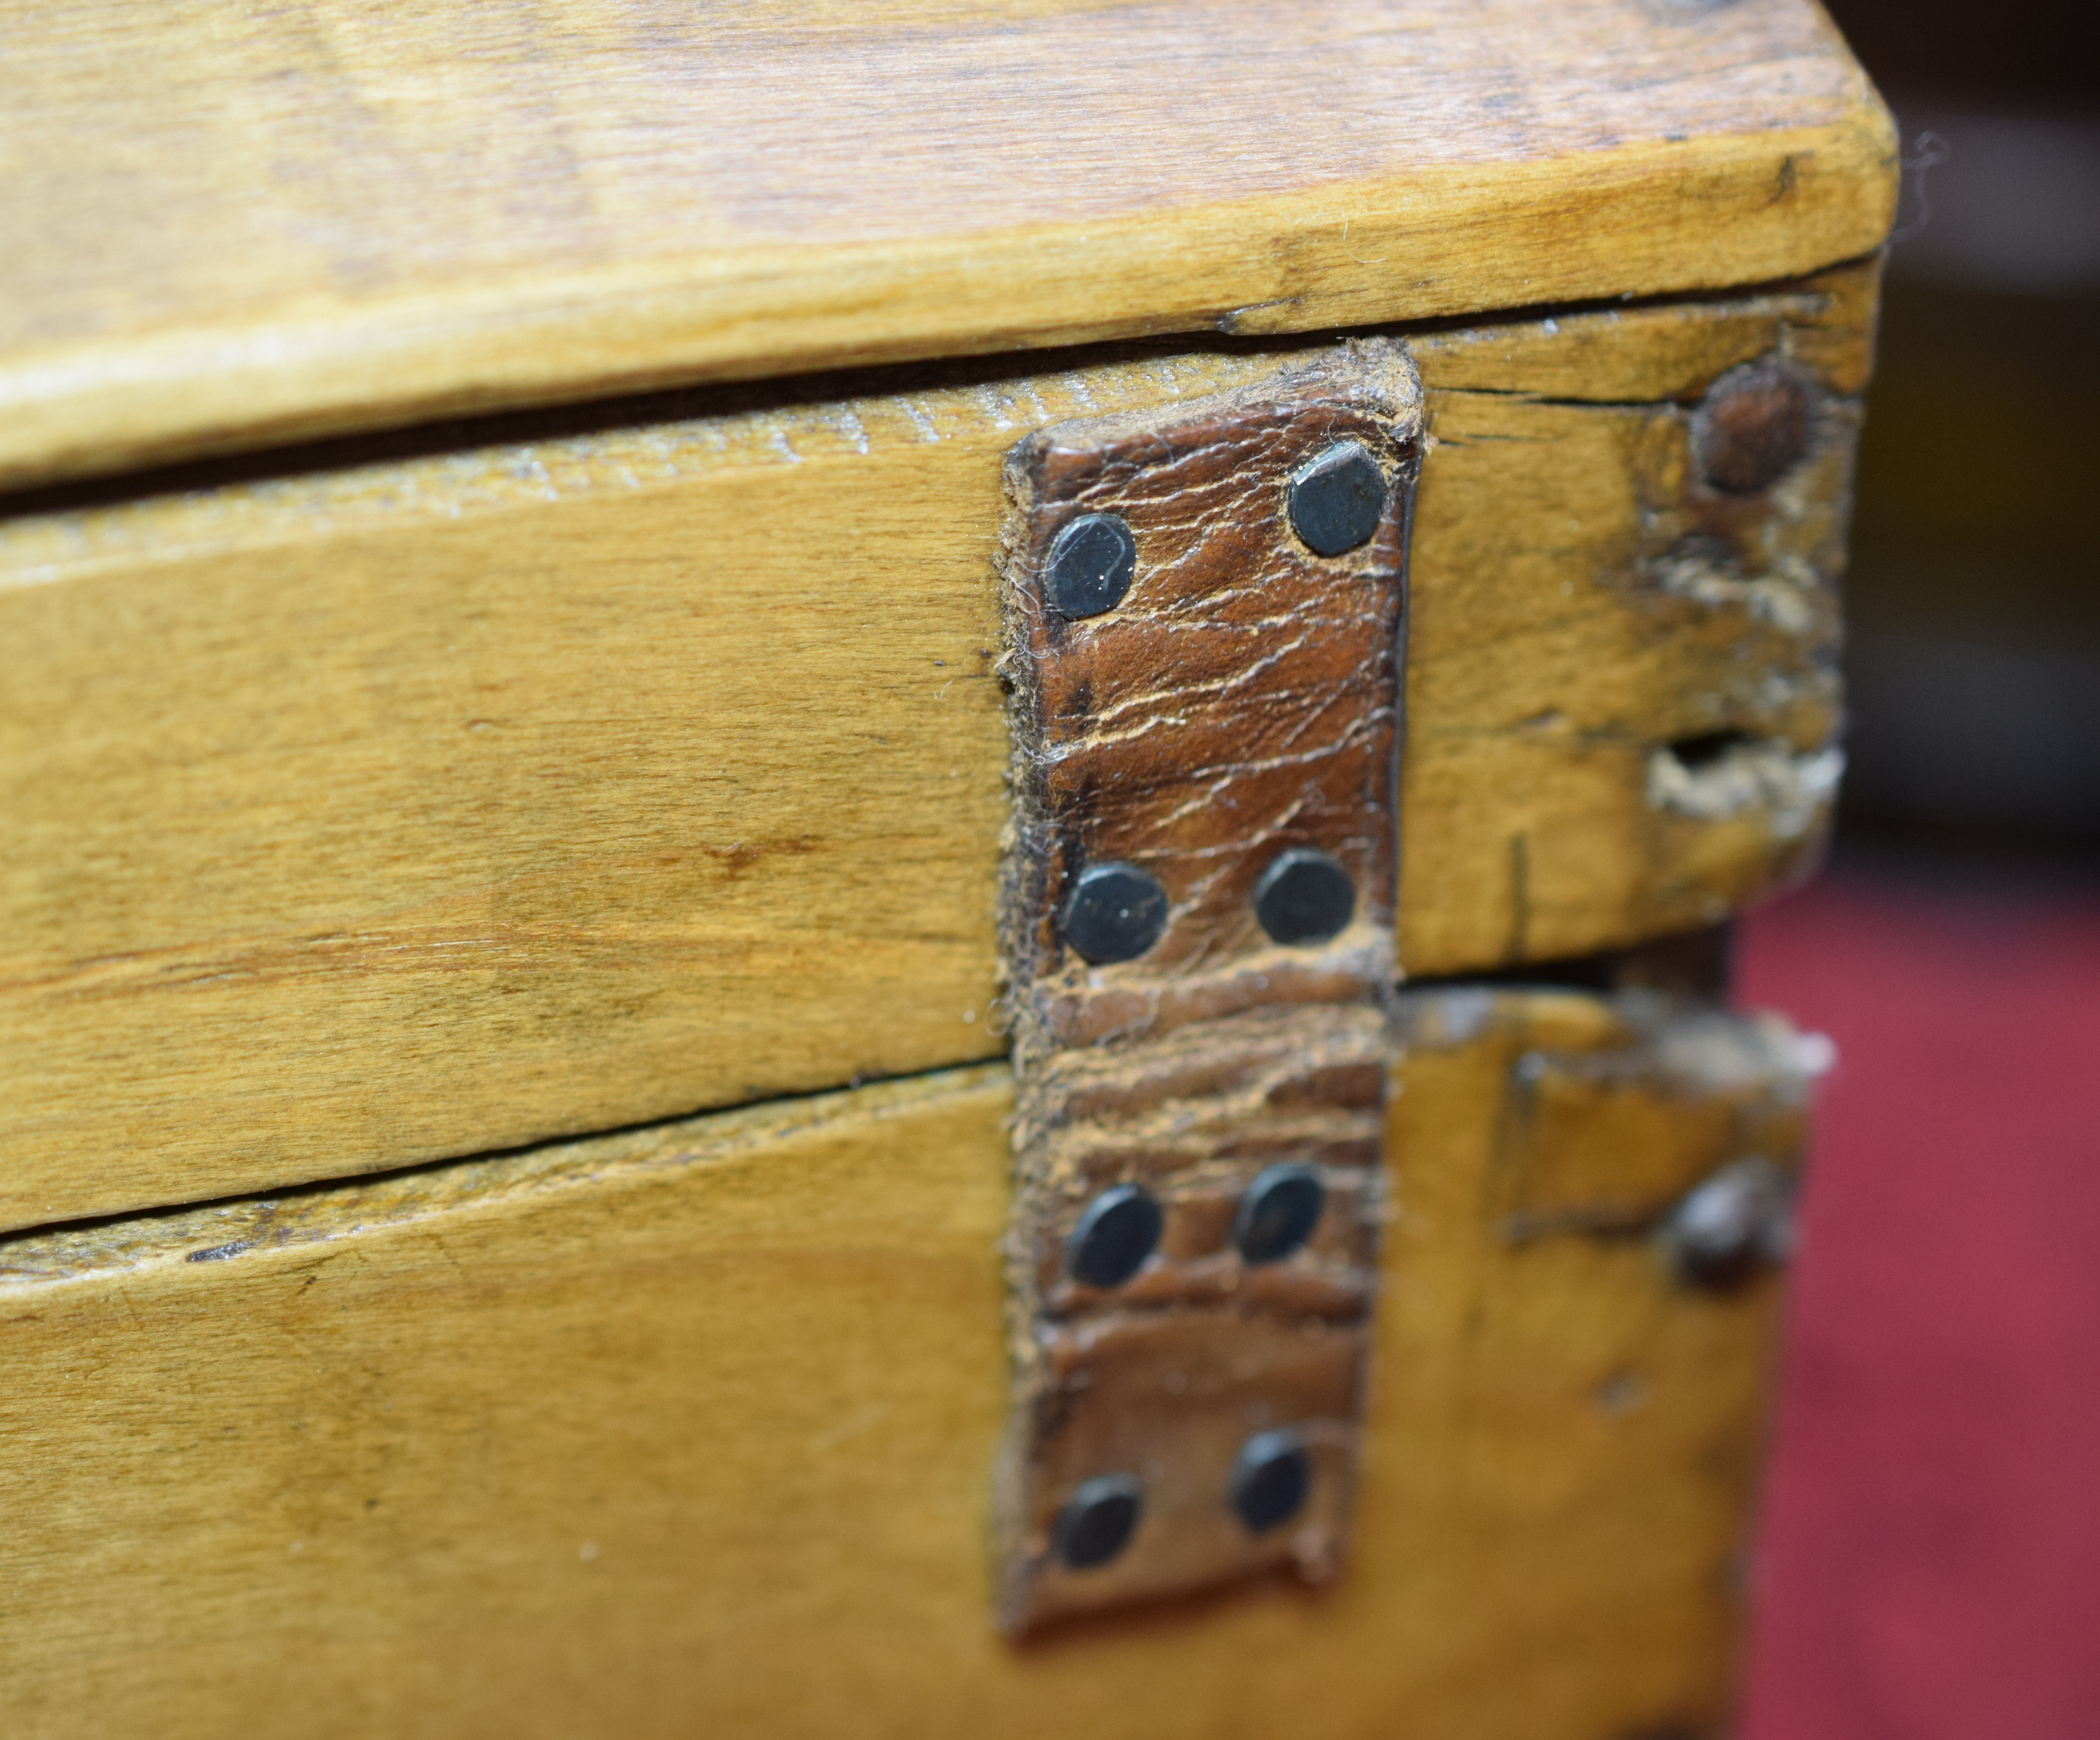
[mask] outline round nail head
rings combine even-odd
[[[1053,1529],[1053,1546],[1057,1557],[1070,1569],[1083,1570],[1106,1563],[1122,1552],[1136,1529],[1142,1510],[1142,1485],[1134,1476],[1112,1473],[1082,1482],[1059,1512]]]
[[[1240,1200],[1234,1223],[1233,1241],[1243,1261],[1250,1265],[1273,1263],[1287,1257],[1305,1245],[1320,1220],[1325,1204],[1325,1187],[1314,1168],[1301,1164],[1288,1163],[1269,1166],[1256,1176]]]
[[[1312,1470],[1310,1457],[1296,1433],[1283,1430],[1263,1433],[1248,1440],[1239,1452],[1232,1473],[1231,1503],[1243,1524],[1252,1534],[1264,1534],[1287,1522],[1301,1511],[1310,1490]]]
[[[1740,1284],[1765,1265],[1785,1261],[1792,1244],[1792,1187],[1785,1174],[1768,1160],[1758,1156],[1727,1164],[1685,1195],[1666,1220],[1662,1230],[1679,1279],[1688,1285],[1723,1291]]]
[[[1114,608],[1127,594],[1134,576],[1136,552],[1134,535],[1122,517],[1105,512],[1083,515],[1065,526],[1052,541],[1048,560],[1050,603],[1059,614],[1070,619],[1096,616]]]
[[[1356,549],[1368,542],[1376,531],[1386,508],[1389,491],[1386,478],[1368,450],[1352,441],[1334,446],[1295,475],[1290,483],[1288,504],[1290,523],[1299,538],[1319,556],[1335,556]]]
[[[1140,1186],[1125,1183],[1101,1192],[1088,1207],[1065,1243],[1065,1265],[1070,1277],[1085,1285],[1100,1288],[1118,1287],[1136,1274],[1156,1248],[1163,1226],[1163,1213],[1158,1201]]]
[[[1348,872],[1333,856],[1313,848],[1294,848],[1282,854],[1265,871],[1255,889],[1254,904],[1257,918],[1268,935],[1280,944],[1292,946],[1327,941],[1346,928],[1353,915],[1356,893]]]
[[[1066,904],[1064,927],[1065,941],[1087,961],[1098,965],[1135,960],[1151,948],[1165,930],[1168,914],[1168,899],[1159,882],[1145,871],[1129,864],[1113,863],[1093,866],[1082,872]]]
[[[1692,452],[1702,478],[1714,490],[1733,496],[1754,494],[1767,490],[1804,458],[1811,441],[1812,408],[1807,385],[1787,364],[1769,357],[1730,370],[1716,382],[1692,419]]]

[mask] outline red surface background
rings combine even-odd
[[[1839,872],[1746,922],[1739,966],[1743,1002],[1780,1009],[1837,1041],[1839,1061],[1824,1087],[1804,1202],[1772,1455],[1756,1553],[1743,1740],[2089,1740],[2100,1737],[2100,892],[1894,881]]]

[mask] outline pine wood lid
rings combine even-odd
[[[0,120],[0,488],[479,410],[569,401],[682,382],[1162,333],[1271,333],[1750,283],[1807,271],[1877,246],[1892,212],[1897,152],[1885,108],[1813,0],[1171,0],[1141,7],[1049,0],[941,0],[856,7],[562,0],[524,10],[447,0],[408,7],[327,0],[296,9],[4,3]]]

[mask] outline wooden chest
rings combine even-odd
[[[1695,1736],[1725,1720],[1789,1189],[1820,1045],[1725,996],[1728,916],[1813,868],[1840,770],[1838,581],[1896,158],[1887,114],[1813,0],[1343,0],[1319,4],[376,5],[7,7],[0,64],[0,1676],[15,1734],[871,1734]],[[1231,1386],[1350,1340],[1331,1442]],[[1281,1177],[1357,1230],[1260,1248],[1247,1203]],[[1078,884],[1106,865],[1167,903],[1130,956],[1131,895],[1087,943]],[[1170,1502],[1214,1367],[1235,1470]],[[1074,1504],[1123,1480],[1131,1579],[1074,1544]],[[1299,703],[1367,757],[1345,790],[1296,782]],[[1130,1270],[1088,1268],[1110,1187],[1155,1217]],[[1264,1061],[1193,1065],[1227,970]],[[1331,551],[1309,491],[1353,455],[1375,500]],[[1207,1349],[1119,1377],[1084,1350],[1133,1325]],[[1257,1438],[1313,1494],[1273,1525],[1244,1484]],[[1323,676],[1290,662],[1360,585],[1370,625]],[[1306,863],[1348,890],[1332,924],[1262,904]],[[1384,1133],[1356,1163],[1308,1135],[1312,1115]],[[1099,1083],[1170,1052],[1126,1118]],[[1071,527],[1113,538],[1073,603]],[[1343,984],[1304,965],[1363,932]],[[1057,1159],[1097,1115],[1121,1133]]]

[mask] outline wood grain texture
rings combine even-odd
[[[1406,541],[1422,447],[1421,386],[1402,349],[1376,343],[1337,347],[1234,392],[1141,415],[1061,423],[1024,440],[1010,464],[1005,575],[1015,815],[1004,903],[1010,1016],[1022,1059],[1101,1041],[1137,1040],[1255,1005],[1374,1000],[1391,983]],[[1358,549],[1323,559],[1290,529],[1286,502],[1292,476],[1343,441],[1374,458],[1387,490],[1375,529]],[[1131,864],[1159,881],[1167,901],[1160,934],[1136,960],[1096,966],[1071,946],[1062,916],[1083,868],[1110,862]],[[1285,948],[1263,934],[1254,893],[1273,857],[1291,848],[1321,850],[1346,872],[1356,894],[1348,925],[1313,947]],[[1067,620],[1045,597],[1045,563],[1065,525],[1111,513],[1136,535],[1136,576],[1124,600],[1097,616]]]
[[[1525,1180],[1554,1179],[1555,1201],[1657,1207],[1753,1139],[1748,1108],[1800,1097],[1799,1049],[1781,1029],[1582,996],[1473,992],[1414,998],[1390,1135],[1402,1207],[1388,1244],[1357,1555],[1343,1580],[1320,1593],[1282,1581],[1011,1649],[993,1636],[982,1521],[1005,1392],[998,1256],[1010,1093],[1003,1068],[966,1071],[349,1186],[15,1239],[0,1245],[0,1651],[14,1735],[363,1735],[1001,1734],[1176,1737],[1522,1734],[1539,1740],[1706,1730],[1723,1712],[1734,1583],[1775,1287],[1686,1292],[1640,1236],[1564,1226],[1512,1239],[1507,1219]]]
[[[1422,387],[1401,345],[1376,340],[1335,347],[1242,390],[1144,413],[1061,423],[1026,437],[1009,458],[1002,571],[1015,810],[1002,876],[1001,941],[1017,1081],[1010,1255],[1015,1387],[996,1515],[1003,1624],[1010,1630],[1290,1566],[1314,1581],[1333,1577],[1347,1549],[1379,1215],[1384,1010],[1393,983],[1399,741],[1407,540],[1423,444]],[[1057,1270],[1087,1204],[1115,1186],[1143,1191],[1162,1215],[1160,1243],[1128,1277],[1083,1288]],[[1232,1217],[1265,1167],[1295,1164],[1323,1195],[1312,1238],[1273,1261],[1242,1261]],[[1161,909],[1143,945],[1105,958],[1074,941],[1070,913],[1090,872],[1148,877]],[[1280,1431],[1309,1475],[1303,1508],[1256,1530],[1222,1504],[1244,1446]],[[1074,1563],[1059,1542],[1063,1517],[1086,1482],[1123,1480],[1140,1507],[1127,1541],[1096,1562]],[[1290,854],[1344,881],[1348,903],[1301,936],[1258,919],[1259,889]],[[1365,468],[1364,520],[1308,542],[1297,510],[1311,474],[1339,460]],[[1127,538],[1132,572],[1119,598],[1067,599],[1057,554],[1073,535]]]
[[[1568,0],[1546,8],[1510,0],[1181,0],[1140,7],[1099,0],[920,0],[854,7],[555,0],[527,9],[443,0],[409,11],[337,0],[284,11],[202,0],[151,7],[11,1],[0,11],[0,484],[12,484],[326,433],[693,381],[1166,332],[1283,333],[1578,299],[1713,289],[1811,271],[1878,245],[1891,215],[1898,158],[1888,116],[1814,0]]]
[[[312,469],[0,519],[0,634],[11,651],[0,705],[0,1226],[126,1211],[594,1130],[997,1053],[995,912],[1008,741],[995,678],[1001,464],[1030,428],[1229,391],[1274,370],[1275,356],[1233,348],[1082,358],[1037,375],[990,365],[809,385],[801,400],[729,388],[421,456],[320,454]],[[1811,854],[1824,808],[1792,774],[1823,753],[1836,715],[1829,656],[1853,430],[1870,349],[1873,271],[1858,267],[1771,294],[1417,333],[1433,434],[1417,506],[1403,815],[1401,961],[1418,976],[1580,952],[1694,926],[1772,886]],[[1817,445],[1766,497],[1705,502],[1688,461],[1699,400],[1727,371],[1778,354],[1820,382]],[[1727,728],[1750,765],[1650,793],[1667,745]]]
[[[1839,595],[1863,391],[1871,361],[1875,271],[1862,268],[1815,280],[1818,294],[1478,329],[1418,341],[1434,443],[1419,495],[1412,576],[1408,753],[1404,770],[1401,961],[1414,974],[1465,971],[1493,960],[1549,959],[1712,923],[1815,864],[1840,771]],[[1758,491],[1723,492],[1703,476],[1693,448],[1714,411],[1758,368],[1778,368],[1800,385],[1808,415],[1793,466]]]

